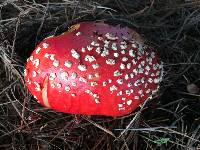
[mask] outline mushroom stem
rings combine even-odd
[[[43,83],[42,96],[43,102],[46,107],[50,108],[50,105],[48,100],[47,91],[48,79],[49,81],[48,77],[49,76],[47,76],[44,81]]]

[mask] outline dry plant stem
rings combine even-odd
[[[127,128],[123,130],[117,138],[119,138],[123,135],[126,134],[127,131],[132,127],[135,122],[140,116],[141,113],[145,106],[147,101],[145,103],[141,105],[140,109],[129,123],[126,127]]]
[[[117,137],[112,133],[112,132],[100,125],[96,123],[87,117],[86,116],[82,116],[82,118],[86,120],[98,128],[109,134],[115,138]]]
[[[19,115],[23,122],[26,125],[27,128],[29,128],[30,131],[30,129],[26,121],[25,121],[25,119],[24,119],[23,114],[22,114],[19,112],[18,108],[15,106],[15,104],[12,102],[12,99],[10,98],[9,94],[6,92],[6,95],[7,95],[8,99],[9,99],[16,112],[18,113],[18,115]],[[13,94],[13,93],[12,93]],[[13,95],[14,96],[14,95]],[[21,127],[22,127],[22,126]]]

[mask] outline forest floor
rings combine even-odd
[[[45,0],[41,1],[37,0],[0,0],[0,91],[0,149],[26,150],[69,149],[98,150],[102,149],[117,150],[196,150],[200,149],[200,39],[200,1],[196,0],[85,0]],[[91,117],[66,114],[47,109],[38,104],[30,94],[24,85],[23,74],[26,60],[39,42],[46,37],[50,35],[57,35],[67,30],[71,25],[81,21],[87,21],[89,20],[99,20],[115,24],[123,24],[139,32],[160,54],[161,58],[164,63],[164,78],[159,91],[155,97],[147,102],[142,110],[139,109],[126,116],[115,118],[99,116],[95,116]]]

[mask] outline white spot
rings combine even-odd
[[[33,65],[35,65],[36,69],[38,67],[40,62],[39,59],[35,59],[34,61],[33,59]]]
[[[141,65],[144,66],[145,62],[146,61],[141,61]]]
[[[149,88],[146,92],[147,94],[150,93],[151,90]]]
[[[72,93],[71,96],[74,97],[77,95],[74,93]]]
[[[117,44],[116,43],[112,43],[112,47],[111,45],[112,50],[116,51],[117,49]]]
[[[150,71],[150,67],[148,65],[144,68],[148,71]]]
[[[45,53],[44,57],[47,58],[49,58],[50,54],[46,53]]]
[[[59,61],[58,60],[54,60],[53,62],[53,66],[58,67],[59,65]]]
[[[124,36],[122,36],[123,41],[124,40],[128,40],[128,38]]]
[[[99,78],[99,73],[95,73],[95,77],[98,78]]]
[[[139,96],[134,96],[134,99],[138,100],[139,98]]]
[[[24,69],[24,76],[27,76],[27,71],[28,70]]]
[[[56,77],[56,73],[50,73],[49,78],[49,80],[54,80]]]
[[[128,83],[127,86],[130,87],[132,86],[132,83]]]
[[[98,37],[99,42],[100,41],[103,41],[103,37]]]
[[[127,63],[127,69],[131,69],[131,63]]]
[[[157,83],[155,84],[159,83],[159,78],[155,78],[154,81],[154,83]]]
[[[127,44],[126,41],[122,41],[119,43],[123,44]]]
[[[96,93],[94,93],[93,96],[95,98],[99,98],[99,95]]]
[[[120,65],[120,69],[125,69],[125,64],[121,63]]]
[[[144,69],[143,68],[139,68],[138,71],[138,73],[144,73]]]
[[[35,87],[36,92],[37,91],[41,91],[41,89],[39,83],[35,82],[34,81]]]
[[[142,68],[141,63],[140,65],[139,63],[138,68]]]
[[[137,69],[133,69],[133,73],[137,75],[138,73]]]
[[[72,82],[72,86],[75,86],[78,85],[74,82]]]
[[[125,76],[125,80],[128,80],[129,79],[129,75],[127,73]]]
[[[146,81],[145,86],[146,89],[148,85],[148,84]]]
[[[108,56],[109,54],[108,48],[107,50],[104,46],[104,49],[101,54],[102,57]]]
[[[62,86],[62,84],[60,83],[58,83],[56,84],[57,88],[61,88]]]
[[[96,82],[91,82],[91,86],[93,87],[98,85],[98,83]]]
[[[85,61],[87,61],[92,62],[97,60],[93,57],[95,56],[86,55],[85,57]]]
[[[130,92],[133,93],[135,91],[132,89],[130,89]]]
[[[155,52],[151,52],[151,57],[154,58],[155,58]]]
[[[79,53],[78,54],[76,50],[72,49],[71,51],[72,57],[76,58],[74,59],[79,59],[80,58],[80,54]]]
[[[26,82],[29,84],[31,84],[31,82],[29,78],[28,78]]]
[[[133,65],[136,65],[137,63],[135,59],[132,60]]]
[[[134,82],[134,86],[138,86],[140,81],[141,80],[137,80]]]
[[[103,83],[103,86],[106,86],[107,84],[107,82],[105,80]]]
[[[90,51],[94,48],[92,46],[87,46],[88,51]]]
[[[113,59],[107,59],[106,62],[106,64],[111,65],[115,65],[115,60]]]
[[[92,95],[93,94],[91,90],[86,90],[85,93]]]
[[[130,77],[133,78],[134,78],[134,73],[130,73]]]
[[[76,36],[80,36],[82,33],[81,32],[77,32],[76,35]]]
[[[129,90],[127,90],[125,91],[127,95],[130,95],[131,93],[131,91]]]
[[[86,71],[87,69],[88,68],[84,65],[78,65],[78,69],[81,71]]]
[[[122,100],[125,101],[127,99],[124,97],[122,97]]]
[[[156,76],[159,76],[160,75],[160,71],[157,71],[156,74]]]
[[[121,76],[122,74],[119,70],[115,70],[117,71],[114,71],[114,76]]]
[[[122,80],[121,78],[116,81],[118,84],[123,84],[123,78]]]
[[[83,77],[79,77],[79,81],[86,83],[87,83],[87,79]]]
[[[34,57],[32,56],[30,56],[29,60],[30,58],[30,61],[33,61]]]
[[[49,54],[50,56],[50,60],[53,60],[51,61],[55,60],[55,54]]]
[[[125,44],[121,45],[120,46],[121,49],[126,49],[127,47],[127,45]]]
[[[68,60],[69,61],[65,61],[64,66],[69,67],[67,68],[71,68],[73,63],[72,62]]]
[[[97,47],[95,51],[99,54],[101,53],[101,48],[99,47]]]
[[[114,57],[119,57],[119,53],[114,53]]]
[[[86,50],[83,46],[81,50],[83,53],[86,52]]]
[[[123,51],[122,49],[121,54],[125,54],[126,53],[124,49]]]
[[[138,93],[138,94],[142,95],[143,94],[143,90],[139,90]]]
[[[151,77],[154,77],[156,75],[153,73],[151,73]]]
[[[132,100],[128,100],[127,103],[127,105],[131,105],[132,104]]]
[[[125,109],[125,107],[120,108],[117,110],[121,111],[124,111]]]
[[[36,52],[37,55],[40,51],[41,49],[41,47],[38,47],[35,52]]]
[[[72,79],[76,79],[77,77],[77,73],[76,72],[72,72],[71,77]]]
[[[53,88],[55,88],[55,84],[51,83],[50,86]]]
[[[50,45],[46,43],[42,43],[43,48],[47,49],[49,46]]]
[[[38,69],[37,72],[39,75],[41,73],[41,69]]]
[[[32,77],[36,77],[37,74],[36,71],[33,71],[32,73]]]
[[[94,41],[92,41],[91,44],[93,46],[99,46],[100,44]]]
[[[118,104],[118,107],[123,107],[123,104]]]
[[[138,48],[137,47],[136,43],[132,43],[132,45],[130,45],[134,48]]]
[[[91,74],[89,74],[88,77],[88,79],[93,79],[93,75]]]
[[[112,83],[112,80],[110,79],[107,80],[109,81],[107,82]]]
[[[68,79],[68,73],[66,72],[62,72],[61,75],[61,79],[66,80]]]
[[[153,69],[156,70],[158,69],[160,65],[158,63],[154,65],[153,64]]]
[[[142,76],[141,83],[144,83],[145,78],[143,77]]]
[[[114,90],[118,90],[118,87],[114,85],[110,87],[110,91],[113,92]]]
[[[105,36],[107,39],[112,40],[117,40],[118,38],[118,37],[110,33],[106,33]]]
[[[142,56],[140,55],[144,54],[144,51],[141,45],[139,45],[138,50],[138,55]]]
[[[67,92],[71,90],[70,86],[68,85],[66,86],[65,87],[65,91],[67,91]]]
[[[122,60],[124,62],[128,61],[128,58],[127,57],[123,57]]]
[[[105,40],[104,43],[104,47],[106,48],[110,47],[109,46],[110,41]]]
[[[97,98],[93,99],[96,101],[94,102],[98,104],[99,103],[100,103],[99,99]]]
[[[121,96],[123,93],[123,91],[119,91],[117,94],[117,96]]]
[[[148,78],[148,82],[151,83],[153,82],[153,79],[152,78]]]

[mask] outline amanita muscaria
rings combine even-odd
[[[152,48],[145,44],[140,35],[131,29],[126,27],[113,26],[100,22],[83,22],[73,26],[66,32],[61,35],[44,39],[36,48],[28,59],[25,71],[25,78],[26,84],[29,90],[40,103],[45,106],[62,112],[74,114],[96,115],[113,116],[122,116],[130,113],[145,101],[151,98],[153,93],[157,91],[162,78],[162,63],[160,62],[158,54],[153,51]]]

